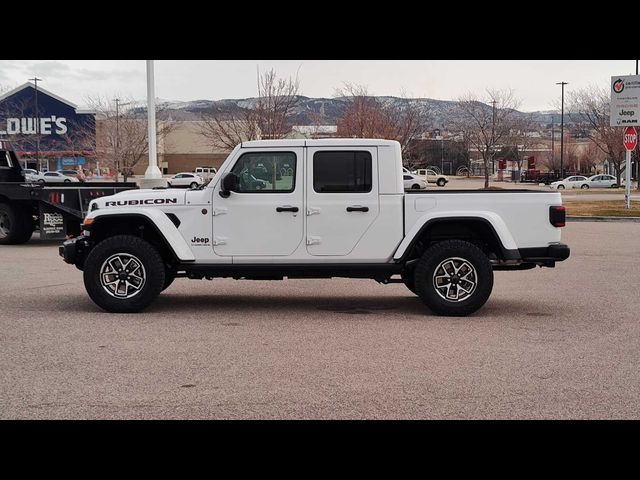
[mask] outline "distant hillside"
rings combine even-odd
[[[246,98],[244,99],[202,100],[186,101],[172,101],[160,100],[157,107],[162,110],[164,115],[170,115],[172,119],[197,120],[202,113],[214,109],[219,109],[230,111],[237,109],[254,108],[258,98]],[[331,98],[314,98],[299,96],[300,101],[295,111],[295,124],[300,125],[322,124],[329,125],[335,125],[350,103],[345,97]],[[430,112],[434,128],[444,124],[445,128],[452,117],[457,101],[440,100],[425,98],[403,98],[387,96],[379,96],[378,99],[386,103],[405,103],[409,102],[417,105],[420,109]],[[533,113],[534,120],[542,127],[552,122],[552,116],[555,124],[560,124],[560,113],[552,111],[539,111]],[[571,123],[570,118],[565,114],[565,124]],[[530,113],[517,111],[517,115],[524,115]],[[140,114],[146,109],[139,109]],[[491,108],[488,104],[486,108]]]

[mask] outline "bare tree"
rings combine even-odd
[[[273,68],[258,77],[258,96],[253,104],[246,107],[233,106],[228,108],[217,107],[202,114],[201,134],[206,138],[213,147],[222,148],[230,150],[243,141],[262,138],[269,139],[276,139],[284,137],[291,129],[295,110],[300,101],[300,89],[298,77],[279,78]]]
[[[496,90],[488,89],[486,99],[488,103],[483,103],[475,94],[469,93],[459,99],[452,121],[457,131],[466,132],[470,146],[481,154],[484,166],[485,182],[485,188],[489,187],[489,167],[492,163],[497,147],[503,144],[508,138],[514,126],[514,113],[520,102],[515,98],[512,90]]]
[[[609,108],[610,96],[608,89],[594,85],[576,91],[570,92],[568,96],[567,108],[570,119],[586,132],[589,139],[603,152],[614,167],[618,185],[620,185],[621,176],[625,168],[625,150],[622,140],[623,127],[610,127],[610,112]]]
[[[117,182],[119,173],[123,173],[125,183],[132,174],[133,168],[142,159],[148,155],[148,124],[146,115],[143,111],[144,105],[129,98],[129,108],[117,116],[112,103],[107,97],[88,97],[87,102],[90,108],[96,112],[96,120],[95,133],[88,130],[79,135],[85,137],[95,135],[96,141],[96,155],[104,165],[114,169]],[[176,127],[174,122],[162,119],[162,111],[159,111],[156,117],[157,142],[160,143]]]
[[[386,104],[370,94],[366,86],[345,83],[343,87],[335,91],[335,96],[347,98],[349,105],[343,115],[338,121],[338,136],[365,138],[378,138],[394,140],[400,142],[403,159],[411,165],[417,161],[414,157],[416,145],[415,140],[421,138],[428,128],[428,112],[421,110],[419,104],[412,99],[408,98],[404,92],[400,98]]]
[[[393,123],[387,112],[380,101],[368,93],[367,86],[345,83],[343,87],[335,90],[335,96],[339,97],[343,97],[350,103],[342,116],[337,123],[337,132],[339,136],[357,138],[373,138],[394,139],[395,135]]]
[[[511,160],[516,162],[518,171],[516,178],[516,182],[519,178],[519,175],[522,170],[525,154],[534,144],[536,140],[533,134],[536,130],[532,112],[514,120],[510,130],[505,141],[507,153],[507,157]]]

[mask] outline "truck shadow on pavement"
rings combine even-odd
[[[237,318],[239,314],[248,318],[262,317],[295,317],[310,316],[335,318],[338,314],[346,319],[371,316],[376,319],[382,316],[390,319],[416,316],[422,318],[443,318],[430,311],[417,297],[411,295],[387,296],[361,296],[357,298],[342,298],[329,295],[323,296],[313,296],[309,295],[292,297],[271,294],[261,295],[224,294],[219,296],[213,294],[209,296],[163,293],[142,314],[181,316],[197,314],[214,319],[218,321],[226,315]],[[450,320],[502,316],[499,312],[504,311],[504,306],[500,300],[490,301],[484,307],[469,317],[450,317]],[[69,298],[73,310],[79,312],[112,314],[103,311],[87,298],[84,302]],[[510,310],[519,308],[510,301]]]

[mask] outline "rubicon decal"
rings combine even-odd
[[[168,199],[160,198],[158,199],[151,199],[135,200],[137,199],[129,200],[109,201],[105,202],[105,207],[116,206],[124,206],[147,205],[174,204],[177,204],[177,198]]]
[[[621,93],[624,89],[624,80],[620,79],[619,79],[613,83],[613,88],[614,92],[619,93]]]

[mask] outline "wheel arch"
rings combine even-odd
[[[406,261],[420,256],[421,252],[433,244],[443,240],[454,239],[469,240],[473,242],[484,243],[484,248],[494,253],[500,260],[520,260],[520,255],[515,243],[502,219],[492,212],[486,212],[481,215],[467,215],[463,216],[447,215],[420,220],[413,226],[399,246],[394,255],[394,260],[400,262]]]
[[[89,229],[91,233],[91,239],[97,242],[114,235],[123,234],[130,234],[142,237],[157,247],[165,261],[174,262],[183,262],[196,260],[193,254],[171,219],[163,212],[158,211],[148,212],[143,211],[109,212],[102,213],[98,211],[92,216],[94,220]]]

